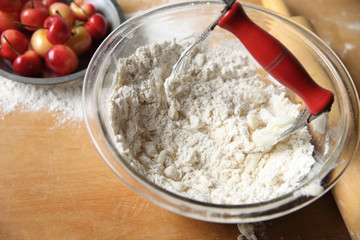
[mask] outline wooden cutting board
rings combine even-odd
[[[109,169],[101,159],[92,144],[82,122],[55,127],[56,122],[51,114],[43,112],[37,113],[18,113],[8,115],[0,123],[0,170],[0,239],[137,239],[198,239],[215,240],[236,239],[238,231],[235,225],[209,223],[186,218],[169,212],[160,208],[136,194],[121,182]],[[298,235],[304,239],[324,239],[328,236],[333,236],[337,239],[349,239],[346,228],[332,198],[329,194],[313,204],[293,214],[275,220],[257,224],[256,228],[264,235],[287,239],[297,239]],[[314,232],[314,227],[319,230]]]
[[[12,240],[23,239],[163,239],[198,239],[215,240],[236,239],[238,234],[237,225],[210,223],[187,218],[166,211],[133,192],[116,177],[100,158],[89,138],[83,122],[69,123],[60,126],[56,125],[56,115],[45,111],[25,113],[19,111],[7,115],[0,122],[0,239]],[[287,216],[273,220],[255,224],[255,229],[260,239],[326,239],[349,240],[350,237],[333,198],[330,193],[309,206]],[[163,1],[118,0],[121,7],[129,13],[165,2]],[[304,0],[305,4],[314,0]],[[326,8],[332,8],[331,4]]]

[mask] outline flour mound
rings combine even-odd
[[[192,54],[185,72],[177,79],[173,79],[169,85],[165,84],[174,64],[185,47],[173,41],[142,46],[132,56],[119,60],[119,71],[116,77],[111,97],[109,110],[112,118],[112,125],[119,151],[126,157],[133,168],[151,181],[170,191],[192,199],[207,202],[223,204],[236,204],[253,203],[271,199],[292,191],[310,171],[315,162],[313,155],[314,148],[310,141],[312,137],[305,128],[288,138],[286,142],[279,143],[270,151],[263,153],[247,154],[245,150],[254,148],[255,144],[252,137],[255,132],[285,117],[295,119],[300,112],[300,106],[291,102],[286,96],[283,87],[266,84],[260,80],[252,59],[238,46],[233,51],[227,48],[199,46]]]

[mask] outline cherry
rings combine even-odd
[[[28,50],[23,54],[16,57],[13,63],[13,66],[16,72],[23,76],[34,77],[39,76],[41,72],[42,68],[42,65],[41,58],[36,52],[32,50]]]
[[[55,2],[49,6],[49,15],[52,16],[56,15],[60,16],[65,19],[69,26],[72,27],[75,23],[75,17],[72,11],[68,5],[62,2]]]
[[[48,29],[46,32],[46,36],[49,41],[53,44],[62,44],[64,43],[70,38],[71,34],[71,30],[65,19],[59,16],[50,16],[46,18],[44,22],[43,27]]]
[[[22,7],[22,1],[20,0],[0,0],[0,10],[6,12],[19,12]]]
[[[88,32],[85,27],[81,26],[80,26],[73,28],[71,32],[72,32],[70,39],[64,44],[74,50],[74,52],[78,55],[80,55],[86,52],[91,46],[92,42],[92,38],[90,34]]]
[[[27,50],[29,46],[29,42],[25,35],[21,32],[17,30],[13,29],[9,29],[4,31],[1,35],[1,56],[6,59],[13,60],[19,55],[12,49],[16,49],[18,53],[22,54]],[[9,43],[10,41],[11,45]]]
[[[20,54],[11,43],[7,38],[6,36],[2,36],[5,40],[17,55],[17,56],[13,62],[13,66],[16,72],[17,72],[21,75],[26,76],[36,76],[40,74],[41,72],[41,59],[40,57],[35,51],[31,50],[27,50],[24,54]]]
[[[72,10],[75,16],[78,20],[84,21],[88,20],[90,16],[94,14],[96,11],[96,10],[93,4],[87,1],[81,0],[71,1],[70,7]]]
[[[35,27],[25,27],[27,30],[32,31],[36,31],[37,29],[36,27],[42,27],[44,21],[48,15],[48,12],[46,7],[41,2],[37,1],[28,1],[23,7],[22,12],[21,10],[20,17],[21,23],[25,25],[33,26]]]
[[[32,35],[30,41],[31,48],[36,52],[42,57],[45,57],[46,53],[53,45],[47,38],[46,35],[47,30],[45,29],[37,29]]]
[[[8,29],[15,29],[19,30],[20,29],[19,26],[14,23],[20,20],[19,15],[19,13],[15,12],[8,12],[0,11],[0,34],[4,31]]]
[[[45,60],[46,65],[54,74],[58,76],[62,76],[67,75],[75,71],[79,63],[79,61],[78,57],[74,51],[69,47],[64,45],[54,45],[54,46],[50,48],[48,52],[46,53]]]
[[[108,25],[107,21],[103,15],[99,13],[96,13],[91,16],[90,17],[88,21],[84,25],[87,30],[93,38],[93,39],[98,40],[100,40],[104,38],[105,37],[108,30]]]

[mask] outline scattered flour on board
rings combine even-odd
[[[349,29],[356,30],[360,30],[360,22],[352,22],[354,23],[350,23],[345,26]]]
[[[255,232],[254,225],[250,224],[237,224],[237,227],[240,233],[240,234],[237,239],[238,240],[257,240],[257,235],[256,237]]]
[[[353,44],[347,43],[345,43],[342,51],[340,54],[342,58],[344,58],[348,52],[349,51],[354,49],[357,47]]]
[[[171,86],[164,86],[166,78],[170,75],[172,67],[183,50],[183,46],[171,41],[141,47],[130,57],[119,60],[119,71],[114,82],[113,93],[109,102],[109,110],[112,117],[112,124],[118,148],[135,170],[139,172],[150,180],[168,190],[186,197],[206,202],[226,204],[252,203],[271,199],[287,193],[296,188],[304,177],[309,173],[316,162],[312,155],[314,147],[311,143],[311,137],[306,128],[300,131],[268,152],[252,154],[247,154],[242,150],[254,148],[256,144],[252,139],[254,135],[259,137],[258,130],[268,129],[264,134],[282,131],[287,122],[282,121],[286,116],[297,117],[301,107],[292,103],[285,95],[284,88],[266,84],[260,80],[255,67],[242,50],[234,51],[224,48],[213,48],[199,47],[194,51],[189,64],[180,81],[172,82]],[[165,89],[171,94],[172,100],[169,104]],[[317,194],[312,192],[303,194]]]
[[[31,111],[35,112],[40,111],[46,111],[53,112],[57,119],[57,125],[63,124],[66,122],[78,122],[83,120],[81,102],[82,80],[77,80],[72,82],[53,85],[36,85],[20,83],[6,79],[0,75],[0,119],[4,119],[6,115],[18,110],[26,112]]]

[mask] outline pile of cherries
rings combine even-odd
[[[108,23],[105,17],[97,11],[93,4],[85,0],[70,0],[67,2],[55,0],[0,0],[0,24],[1,42],[0,54],[1,58],[11,61],[15,71],[22,76],[33,77],[42,77],[44,72],[49,71],[56,76],[64,76],[72,73],[79,67],[79,57],[89,50],[92,44],[97,44],[108,34]]]

